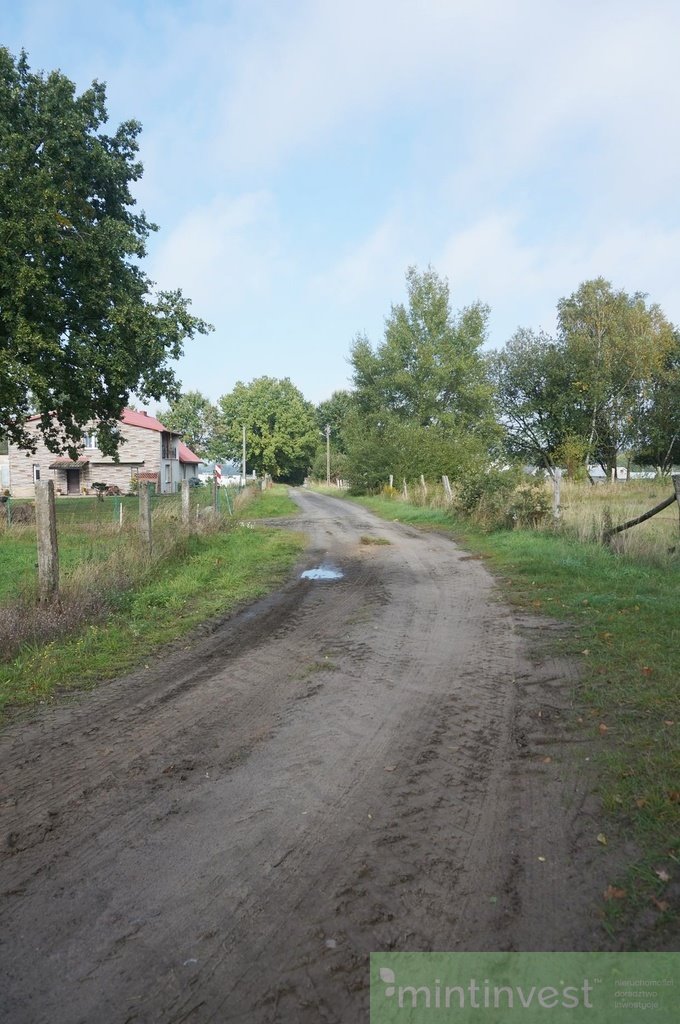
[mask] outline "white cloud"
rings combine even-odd
[[[404,227],[397,215],[390,215],[354,245],[347,253],[328,269],[312,278],[310,283],[312,291],[318,292],[322,298],[332,298],[341,305],[350,305],[383,291],[402,278],[408,260]]]
[[[197,313],[208,317],[211,310],[227,311],[245,304],[257,296],[267,295],[276,276],[281,273],[283,262],[278,242],[277,216],[272,198],[266,191],[238,196],[233,199],[218,196],[208,204],[195,208],[181,219],[157,247],[152,258],[151,276],[163,288],[181,287],[191,298]]]
[[[470,2],[451,3],[446,0],[425,0],[417,5],[408,0],[348,0],[340,5],[334,0],[318,0],[277,9],[276,18],[267,7],[261,32],[245,44],[219,113],[225,163],[253,166],[275,163],[300,148],[321,146],[336,128],[348,129],[354,119],[366,120],[393,102],[409,108],[428,97],[442,80],[466,82],[466,73],[475,65],[474,51],[499,47],[504,25],[512,25],[512,12],[499,0],[481,5]],[[496,76],[487,63],[486,78]]]
[[[629,291],[648,291],[650,301],[658,302],[673,322],[680,323],[680,301],[675,270],[680,243],[680,229],[630,222],[612,226],[593,236],[582,236],[577,227],[567,236],[524,239],[527,227],[519,215],[502,212],[488,215],[449,237],[435,265],[449,279],[454,305],[462,305],[480,299],[491,306],[491,342],[497,346],[503,344],[519,325],[554,330],[555,309],[558,299],[573,292],[585,280],[599,276],[609,279],[614,286]]]

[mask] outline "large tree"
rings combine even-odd
[[[157,229],[142,212],[135,212],[130,186],[143,174],[137,156],[140,125],[133,120],[122,123],[112,135],[101,130],[107,121],[104,84],[96,82],[80,95],[62,72],[32,74],[24,53],[16,60],[6,48],[0,48],[0,423],[12,442],[31,447],[24,425],[27,414],[38,412],[45,441],[52,451],[73,450],[89,420],[97,419],[100,448],[114,454],[117,444],[116,420],[133,391],[143,400],[157,400],[178,390],[171,362],[182,353],[184,340],[210,327],[188,312],[189,301],[178,291],[157,291],[140,266],[149,233]]]
[[[411,266],[406,273],[408,304],[394,304],[385,322],[384,340],[374,350],[365,336],[358,336],[351,351],[357,405],[364,412],[387,411],[402,419],[416,422],[425,427],[435,423],[477,429],[488,420],[491,412],[491,393],[484,363],[479,351],[485,339],[489,310],[483,303],[475,303],[455,314],[451,311],[449,285],[431,266],[423,273]]]
[[[498,413],[506,431],[506,446],[509,454],[530,463],[540,465],[551,473],[558,464],[566,442],[573,434],[573,373],[562,345],[544,333],[520,328],[502,350],[489,355],[490,374],[494,385]]]
[[[384,340],[374,349],[366,337],[359,336],[352,347],[351,360],[354,370],[355,412],[349,416],[345,429],[348,446],[351,479],[356,486],[373,487],[390,474],[407,476],[447,474],[456,478],[487,459],[499,432],[493,414],[492,391],[480,349],[485,337],[489,309],[478,302],[454,314],[451,309],[448,283],[430,267],[422,273],[412,266],[406,273],[408,303],[393,305],[385,323]]]
[[[637,440],[633,452],[635,459],[642,464],[652,466],[662,475],[669,475],[674,465],[680,465],[680,332],[675,330],[674,346],[666,353],[666,357],[649,382],[639,416],[639,426]]]
[[[319,431],[324,432],[327,425],[331,429],[331,446],[334,451],[342,454],[346,453],[346,444],[345,433],[348,420],[354,408],[354,397],[352,393],[346,390],[335,390],[329,399],[323,401],[316,406],[316,418]]]
[[[157,417],[162,423],[171,429],[180,433],[188,446],[198,455],[204,458],[211,458],[213,434],[217,413],[216,406],[204,395],[199,391],[195,390],[180,394],[170,405],[167,410],[157,410]]]
[[[509,452],[549,467],[568,465],[570,472],[584,471],[586,463],[597,462],[610,476],[622,451],[635,453],[656,465],[668,466],[677,452],[675,435],[679,428],[677,395],[678,334],[657,305],[647,303],[645,295],[616,290],[603,277],[588,281],[558,303],[558,330],[555,338],[520,328],[503,350],[489,357],[499,413],[506,429]]]
[[[295,483],[302,481],[311,462],[318,442],[318,430],[313,407],[288,378],[279,379],[263,376],[249,383],[237,382],[232,391],[218,400],[218,412],[213,439],[213,451],[219,458],[240,460],[242,448],[242,431],[245,424],[247,466],[261,473],[269,473],[273,478]]]
[[[644,428],[644,419],[650,408],[653,381],[664,374],[664,367],[675,346],[674,328],[656,304],[648,305],[644,294],[637,292],[631,295],[622,290],[615,290],[604,277],[584,282],[572,295],[558,302],[558,330],[565,357],[573,372],[571,391],[574,429],[585,441],[586,457],[599,463],[609,476],[615,470],[621,450],[637,447]]]

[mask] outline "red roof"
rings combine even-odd
[[[178,433],[169,429],[153,417],[144,412],[140,412],[126,408],[125,407],[119,420],[128,425],[154,430],[160,432],[167,432],[175,434]]]
[[[144,412],[140,412],[126,408],[123,411],[119,421],[134,426],[141,427],[159,432],[166,432],[177,435],[179,433],[168,428],[153,417]],[[40,414],[33,414],[27,418],[28,422],[36,421],[41,418]]]
[[[182,463],[190,463],[198,465],[202,461],[199,457],[195,455],[183,441],[180,441],[178,450],[179,460]]]

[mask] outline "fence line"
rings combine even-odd
[[[627,530],[648,520],[655,516],[659,513],[677,502],[680,510],[680,474],[671,476],[674,487],[674,494],[655,506],[650,510],[639,516],[615,527],[611,527],[603,534],[603,539],[608,542],[614,535]]]
[[[19,595],[37,577],[37,594],[42,603],[57,601],[60,595],[60,562],[69,580],[76,571],[80,579],[91,578],[90,564],[95,575],[110,573],[112,579],[127,571],[122,566],[142,557],[160,557],[182,535],[205,528],[211,521],[218,525],[223,514],[234,515],[234,507],[227,488],[220,488],[214,498],[209,488],[190,488],[188,481],[183,481],[180,491],[172,495],[156,495],[152,486],[140,484],[137,495],[110,495],[98,497],[56,497],[53,481],[36,481],[35,500],[13,499],[5,494],[0,501],[0,537],[9,529],[5,543],[14,535],[18,543],[11,543],[13,572],[0,589],[0,600],[5,601],[13,594]],[[38,559],[29,554],[31,543]],[[208,515],[199,515],[202,507]]]

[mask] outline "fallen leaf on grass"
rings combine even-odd
[[[672,726],[675,724],[674,720],[664,720],[664,725],[668,726]]]
[[[627,890],[610,885],[605,890],[603,894],[605,900],[624,899],[627,895]]]
[[[667,792],[668,799],[673,803],[680,803],[680,790],[672,790]]]
[[[538,856],[538,858],[537,858],[539,862],[546,862],[546,857],[544,856]]]
[[[643,675],[649,676],[653,673],[653,669],[652,668],[648,666],[644,666],[641,671]]]
[[[548,764],[552,763],[552,757],[548,756],[547,756],[542,759],[542,760],[544,764]]]
[[[663,868],[658,868],[660,869],[655,869],[655,873],[662,882],[666,882],[670,881],[670,875],[667,870]]]
[[[599,833],[596,838],[598,843],[599,843],[606,846],[608,843],[607,836],[603,833]]]
[[[646,806],[648,802],[646,798],[638,798],[634,801],[638,809],[641,809]]]
[[[662,912],[668,911],[670,905],[667,900],[660,900],[655,897],[652,897],[652,901],[658,909]]]
[[[600,723],[598,727],[599,732],[603,737],[608,731],[608,727],[605,723]]]
[[[385,766],[384,770],[387,772],[394,772],[397,767],[396,763],[395,765],[391,765]]]

